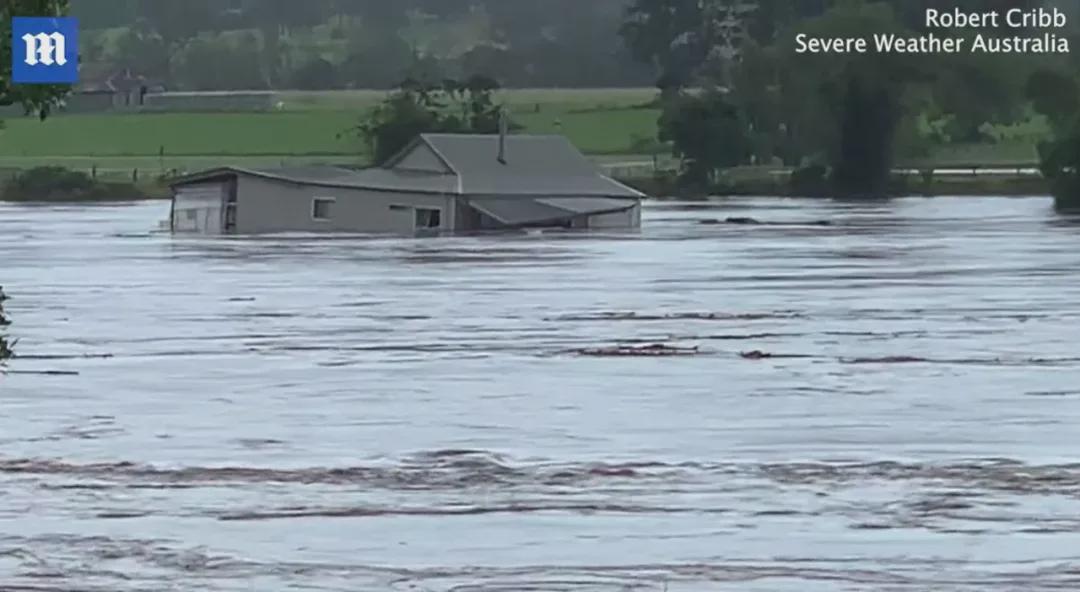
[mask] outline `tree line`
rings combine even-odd
[[[393,0],[187,0],[178,3],[155,0],[97,0],[75,3],[72,8],[86,32],[83,41],[84,69],[103,74],[127,69],[178,90],[237,90],[291,88],[317,90],[343,88],[392,88],[407,77],[429,81],[483,75],[499,79],[506,86],[652,86],[654,70],[634,60],[619,39],[618,31],[628,0]]]
[[[1043,118],[1053,131],[1040,148],[1044,173],[1052,183],[1061,205],[1079,201],[1077,179],[1080,96],[1077,85],[1078,55],[989,54],[907,55],[881,53],[827,54],[796,54],[793,44],[799,32],[822,38],[858,38],[869,32],[914,36],[925,29],[925,11],[934,0],[811,0],[795,3],[779,0],[737,1],[634,0],[621,32],[637,58],[659,68],[663,110],[659,131],[682,160],[685,180],[710,185],[731,166],[753,163],[780,163],[802,168],[794,179],[806,182],[809,188],[833,195],[877,197],[889,194],[896,158],[925,156],[932,144],[990,141],[988,126],[1014,123],[1031,114]],[[964,0],[957,3],[961,9],[983,11],[1041,7],[1043,0]],[[1016,31],[997,30],[985,34],[1016,35]]]

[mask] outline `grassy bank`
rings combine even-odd
[[[43,122],[30,118],[10,118],[0,137],[0,158],[22,158],[86,157],[90,158],[157,157],[163,150],[166,156],[242,156],[339,157],[346,154],[363,161],[368,155],[367,143],[350,131],[387,94],[373,91],[331,93],[281,93],[275,110],[259,112],[175,112],[60,114]],[[512,118],[527,133],[560,133],[568,136],[582,150],[591,154],[627,154],[640,151],[639,146],[655,137],[659,111],[646,106],[654,95],[653,91],[600,89],[579,91],[504,91],[503,97],[511,109]]]
[[[1040,176],[1024,175],[937,175],[928,183],[917,175],[897,176],[894,185],[894,191],[896,196],[993,196],[1012,197],[1049,195],[1050,189],[1047,180]],[[778,174],[774,171],[747,168],[734,171],[723,182],[708,190],[689,190],[679,186],[674,177],[669,175],[621,177],[621,181],[647,194],[661,198],[703,198],[711,196],[759,196],[808,197],[792,188],[789,173]]]
[[[155,195],[162,192],[153,180],[171,171],[194,171],[228,164],[253,167],[293,166],[311,164],[366,165],[371,161],[367,144],[350,130],[387,94],[383,91],[271,92],[262,102],[273,107],[234,112],[214,112],[213,107],[231,95],[186,95],[173,106],[188,111],[60,114],[43,122],[28,118],[8,119],[0,135],[0,184],[16,172],[39,166],[60,166],[88,174],[101,182],[134,184]],[[658,150],[655,140],[659,111],[649,105],[655,97],[654,89],[542,89],[500,91],[500,99],[510,106],[513,118],[525,133],[556,133],[565,135],[598,163],[618,164],[610,172],[648,187],[651,195],[671,193],[670,182],[653,180],[652,158]],[[1032,142],[942,146],[911,167],[990,167],[1037,162],[1036,150]],[[956,193],[999,195],[1044,193],[1042,179],[1023,177],[979,176],[936,177],[929,186],[917,179],[909,180],[907,191],[933,194]],[[738,195],[789,194],[786,172],[749,167],[732,172],[716,193]],[[671,168],[673,159],[666,154],[659,159],[662,169]]]
[[[124,181],[96,179],[80,171],[75,171],[62,167],[46,167],[34,168],[7,176],[0,177],[0,201],[14,202],[99,202],[134,201],[167,197],[168,191],[163,182],[157,179],[149,179],[139,183]]]

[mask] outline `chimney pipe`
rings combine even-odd
[[[506,138],[508,131],[508,123],[505,108],[500,108],[499,113],[499,127],[498,150],[498,161],[502,164],[507,164],[506,155]]]

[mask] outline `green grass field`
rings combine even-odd
[[[126,169],[129,164],[161,166],[160,153],[164,153],[165,168],[190,168],[224,160],[270,162],[283,158],[313,162],[367,162],[367,144],[350,130],[386,93],[370,91],[329,93],[281,93],[282,110],[258,113],[160,113],[60,114],[42,122],[29,118],[9,119],[0,134],[0,167],[72,162],[79,165]],[[502,96],[511,109],[513,120],[530,133],[563,133],[585,152],[594,155],[624,155],[633,153],[642,140],[654,137],[659,111],[640,107],[651,99],[651,92],[614,90],[556,91],[506,91]]]
[[[83,170],[97,169],[104,175],[130,175],[133,170],[152,175],[170,169],[190,171],[224,165],[270,166],[318,163],[343,164],[368,164],[369,158],[367,144],[350,131],[387,93],[379,91],[337,91],[333,92],[280,92],[273,99],[278,108],[270,112],[245,112],[61,114],[42,122],[29,118],[8,119],[0,134],[0,169],[20,169],[43,165],[60,165]],[[530,133],[561,133],[597,160],[620,162],[650,162],[659,111],[647,105],[656,97],[653,89],[542,89],[502,91],[499,98],[510,107],[513,120]],[[941,166],[978,163],[988,166],[1006,163],[1033,163],[1037,161],[1035,147],[1025,142],[946,147],[927,160]]]

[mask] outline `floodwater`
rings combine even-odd
[[[106,207],[0,206],[0,276],[21,355],[0,380],[0,589],[7,591],[239,591],[243,590],[612,591],[1076,590],[1080,580],[1080,223],[1056,215],[1047,199],[937,198],[862,204],[771,199],[649,206],[642,234],[515,236],[411,240],[359,238],[176,239],[154,232],[167,204]],[[703,224],[746,215],[767,224]]]

